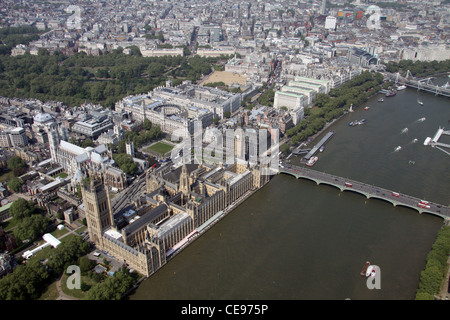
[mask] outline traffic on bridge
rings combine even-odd
[[[349,190],[364,195],[367,199],[374,198],[382,199],[391,203],[395,206],[399,205],[411,208],[418,211],[420,213],[428,213],[436,215],[446,220],[450,219],[450,208],[444,205],[433,203],[407,195],[361,182],[356,181],[314,170],[304,167],[292,165],[288,163],[282,163],[279,169],[279,173],[291,174],[297,178],[303,178],[311,180],[319,184],[326,184],[334,186],[338,188],[342,191]]]

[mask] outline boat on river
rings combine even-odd
[[[308,166],[312,166],[317,162],[318,158],[319,157],[315,156],[311,158],[307,161],[306,165]]]
[[[397,91],[395,90],[391,90],[385,94],[387,98],[388,97],[395,96],[397,93]]]

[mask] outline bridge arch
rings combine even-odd
[[[370,194],[369,196],[368,194],[368,199],[375,199],[383,201],[389,203],[394,206],[398,205],[396,203],[396,202],[386,197],[381,196],[381,195],[379,196]]]
[[[332,186],[339,189],[341,192],[348,191],[362,195],[368,199],[375,199],[384,201],[389,203],[395,207],[400,206],[414,210],[420,213],[427,213],[441,218],[445,220],[450,220],[450,212],[448,206],[435,204],[432,205],[433,209],[418,207],[417,204],[420,200],[410,196],[409,199],[403,198],[403,194],[400,198],[394,196],[392,191],[384,189],[379,189],[360,182],[350,180],[313,170],[295,166],[289,166],[288,169],[279,169],[279,173],[289,174],[297,179],[304,179],[315,182],[317,186],[321,184]],[[346,184],[342,184],[344,180]],[[437,209],[433,208],[437,205]]]
[[[418,210],[420,214],[427,214],[441,218],[445,220],[450,220],[449,218],[443,215],[442,215],[439,213],[428,211],[427,210],[423,211],[419,209],[416,210]]]
[[[396,205],[411,209],[416,211],[420,214],[426,214],[441,218],[445,220],[448,219],[445,215],[439,214],[441,213],[431,211],[417,206],[410,205],[399,203]]]
[[[396,203],[395,206],[402,207],[414,210],[420,213],[422,213],[419,207],[417,207],[410,205],[402,203]]]
[[[367,194],[363,192],[356,189],[345,187],[341,187],[341,191],[349,191],[363,196],[367,198]]]
[[[320,184],[320,181],[317,180],[310,177],[286,171],[281,171],[281,170],[278,172],[286,174],[293,176],[297,179],[301,179],[300,178],[311,181],[315,182],[316,184]]]
[[[319,185],[320,184],[331,186],[336,188],[340,190],[341,191],[343,191],[343,187],[340,185],[325,181],[319,181]]]

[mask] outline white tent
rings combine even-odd
[[[56,248],[61,242],[52,235],[48,233],[47,233],[43,235],[43,239],[47,242],[53,247]]]

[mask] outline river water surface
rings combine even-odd
[[[185,249],[155,274],[143,282],[131,296],[130,300],[231,299],[299,300],[308,299],[356,300],[373,299],[414,299],[421,272],[425,265],[427,255],[443,222],[441,218],[402,207],[395,207],[383,200],[367,199],[361,195],[305,180],[282,174],[274,177],[271,181]],[[382,95],[376,96],[353,112],[345,115],[323,133],[333,130],[335,134],[325,147],[313,169],[346,177],[445,205],[450,205],[450,156],[438,149],[423,145],[425,138],[434,136],[439,126],[450,128],[450,99],[408,88],[393,97],[384,98],[384,102],[377,101]],[[366,260],[380,267],[381,289],[367,289],[366,278],[359,275]],[[352,127],[347,123],[365,118],[367,122],[363,125]],[[450,143],[450,136],[442,136],[442,142]],[[299,163],[299,159],[291,158],[292,163]],[[416,103],[419,98],[425,105]]]

